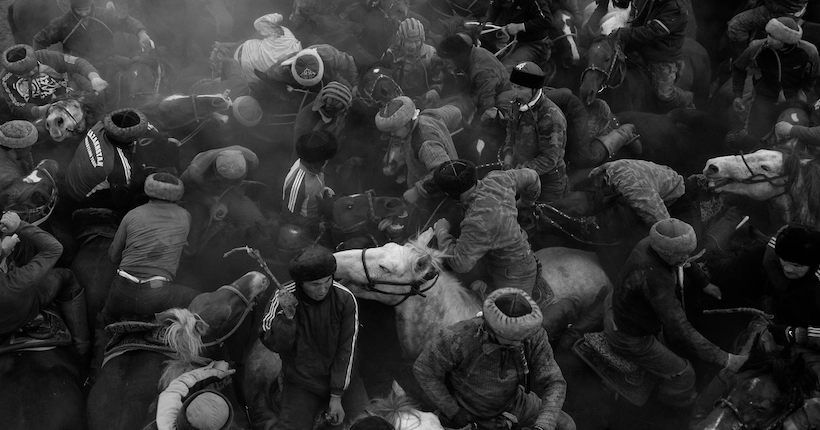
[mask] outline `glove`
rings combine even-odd
[[[469,425],[475,421],[475,417],[467,411],[465,409],[461,408],[450,420],[452,424],[454,424],[457,428],[461,428],[465,427]]]
[[[11,234],[13,235],[3,237],[0,241],[0,248],[2,251],[2,255],[7,255],[11,253],[16,245],[20,242],[20,240],[17,234]]]
[[[284,290],[280,290],[280,292],[278,295],[279,304],[281,311],[285,316],[287,318],[292,320],[294,318],[296,311],[296,306],[298,305],[298,301],[292,293],[288,291]]]
[[[51,105],[47,104],[42,106],[37,106],[32,109],[32,114],[38,118],[43,117],[46,115],[48,110]]]
[[[15,233],[18,229],[20,225],[21,220],[18,214],[13,212],[5,212],[0,219],[0,231],[3,235],[7,235]]]
[[[481,121],[485,121],[489,120],[494,119],[498,116],[499,111],[497,107],[489,107],[481,116]]]
[[[525,31],[525,25],[522,23],[510,23],[505,26],[506,31],[509,35],[513,36],[520,32]]]
[[[745,111],[745,105],[742,97],[736,97],[733,102],[733,106],[734,110],[738,113],[741,113]]]
[[[503,160],[502,169],[505,170],[509,170],[513,168],[512,164],[513,160],[513,159],[512,155],[505,155]]]
[[[341,424],[344,420],[345,412],[341,403],[341,397],[335,396],[331,396],[328,407],[327,417],[330,424],[336,426]]]
[[[778,138],[786,138],[791,137],[790,135],[794,124],[784,121],[779,121],[775,126],[775,133]]]
[[[713,297],[718,300],[722,300],[722,295],[721,291],[719,287],[711,283],[710,283],[705,287],[703,288],[703,292],[708,295]]]
[[[440,218],[442,219],[437,220],[434,225],[433,228],[437,236],[442,233],[449,233],[450,229],[450,224],[448,220],[444,218]]]
[[[740,368],[746,361],[749,357],[748,355],[744,355],[728,354],[728,358],[724,368],[733,372],[737,372]]]
[[[415,187],[409,189],[403,193],[403,198],[406,202],[410,204],[414,204],[419,200],[420,196],[420,194],[416,188]]]
[[[95,91],[99,93],[104,91],[108,86],[108,83],[104,80],[98,76],[91,78],[91,83],[92,87]]]
[[[150,38],[145,31],[141,31],[138,36],[139,38],[139,42],[142,52],[150,52],[154,47],[154,43]]]

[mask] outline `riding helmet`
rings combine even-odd
[[[791,17],[780,17],[769,20],[765,27],[766,32],[775,39],[787,44],[793,45],[798,43],[802,37],[803,31],[801,27]]]
[[[181,199],[184,193],[184,185],[181,180],[169,173],[161,172],[149,175],[146,180],[144,186],[144,191],[147,196],[153,198],[173,202]]]
[[[0,125],[0,146],[15,149],[26,148],[31,146],[38,140],[38,132],[35,126],[30,122],[23,120],[12,120]]]
[[[34,49],[30,46],[25,44],[18,44],[10,47],[5,50],[1,59],[3,68],[9,72],[16,75],[24,75],[28,73],[38,65],[38,61],[36,57]]]
[[[659,254],[663,256],[672,256],[689,255],[697,247],[697,238],[694,230],[692,226],[685,222],[674,218],[668,218],[657,222],[651,227],[649,235],[651,247]]]
[[[137,110],[129,108],[125,108],[111,112],[104,118],[103,123],[106,134],[112,140],[121,143],[131,143],[139,137],[143,135],[148,129],[148,121],[144,114]]]
[[[298,84],[308,87],[318,84],[322,79],[324,71],[324,64],[322,59],[315,48],[306,48],[301,51],[292,59],[291,68],[291,74]]]
[[[820,265],[820,231],[805,225],[796,224],[792,224],[780,230],[775,239],[775,252],[778,257],[786,261],[800,265],[811,266],[815,266]]]
[[[256,99],[250,96],[241,96],[233,100],[231,105],[233,116],[241,125],[248,127],[253,127],[257,125],[261,122],[263,114],[262,108]]]
[[[501,288],[491,293],[486,299],[483,306],[483,318],[493,333],[504,339],[515,341],[525,340],[539,331],[543,320],[542,311],[531,297],[523,291],[517,288]]]
[[[476,166],[468,160],[459,159],[442,163],[434,173],[433,180],[436,187],[453,199],[459,199],[462,194],[477,184]]]
[[[230,428],[233,418],[233,409],[228,399],[221,393],[217,391],[208,389],[195,392],[186,399],[181,407],[177,416],[177,429],[182,430],[225,430]]]
[[[517,64],[510,73],[510,82],[514,84],[533,89],[541,89],[544,85],[546,76],[539,66],[532,62],[527,61]]]
[[[295,282],[299,283],[317,280],[334,274],[336,270],[337,264],[336,260],[332,253],[320,246],[313,246],[304,251],[289,262],[289,272],[291,277]]]
[[[330,81],[321,91],[313,103],[312,109],[314,112],[322,110],[331,117],[341,112],[349,109],[352,101],[352,94],[350,89],[345,85],[336,81]]]
[[[334,135],[324,131],[312,131],[299,137],[296,143],[296,151],[301,161],[309,163],[321,163],[331,159],[336,153],[338,149],[338,143]]]
[[[243,177],[247,172],[247,165],[245,157],[241,151],[233,149],[227,149],[220,152],[215,158],[214,165],[217,173],[221,176],[227,179],[238,179]]]
[[[401,22],[397,34],[397,39],[400,41],[419,38],[423,43],[425,39],[425,32],[423,24],[418,19],[410,17]]]
[[[419,111],[412,100],[406,96],[400,96],[395,98],[388,103],[376,114],[375,121],[377,128],[381,131],[387,133],[392,132],[399,129],[412,120],[418,117]]]

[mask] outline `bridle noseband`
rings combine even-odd
[[[751,176],[745,179],[736,182],[749,185],[751,184],[766,183],[776,187],[788,187],[790,182],[788,174],[784,173],[771,177],[766,176],[761,173],[755,173],[751,168],[746,159],[743,151],[740,151],[739,157],[740,157]],[[782,184],[774,183],[777,179],[787,179]],[[785,173],[785,166],[786,158],[784,153],[783,160],[783,170]]]
[[[586,73],[590,71],[596,71],[604,74],[605,78],[597,91],[599,93],[608,88],[614,89],[619,87],[624,82],[626,75],[626,70],[622,71],[620,79],[616,84],[612,85],[610,81],[617,65],[621,63],[624,70],[626,66],[623,50],[619,42],[608,37],[604,39],[613,46],[613,57],[608,70],[606,70],[593,64],[589,64],[586,69],[582,72],[580,80],[583,82]]]
[[[218,290],[226,290],[231,292],[240,298],[245,305],[245,309],[237,322],[228,333],[211,342],[203,343],[203,347],[209,347],[221,344],[227,339],[235,333],[242,324],[246,318],[254,308],[258,300],[258,296],[256,296],[251,299],[246,298],[242,292],[237,288],[235,283],[231,283],[233,284],[221,286]]]
[[[365,257],[367,249],[362,249],[361,260],[367,282],[367,284],[363,285],[364,289],[371,292],[388,295],[399,296],[403,296],[402,300],[392,306],[397,306],[401,304],[410,297],[418,295],[427,298],[423,293],[434,287],[439,279],[440,273],[436,270],[427,273],[423,278],[408,282],[381,281],[373,280],[368,270]],[[376,288],[376,284],[399,286],[410,286],[410,291],[403,293],[399,293],[382,290]],[[433,282],[427,287],[421,290],[421,286],[430,281]]]

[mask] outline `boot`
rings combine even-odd
[[[89,325],[87,319],[87,308],[84,290],[80,290],[80,293],[74,298],[67,302],[58,302],[59,308],[65,319],[66,324],[73,338],[74,345],[81,359],[85,364],[88,360],[91,346],[90,331]]]
[[[627,146],[631,153],[636,156],[641,155],[642,151],[642,146],[635,128],[634,124],[624,124],[605,135],[597,137],[596,140],[600,141],[612,158],[623,146]]]

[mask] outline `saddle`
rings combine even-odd
[[[643,406],[648,400],[660,380],[657,376],[647,372],[636,364],[612,351],[605,339],[602,331],[593,333],[585,333],[583,338],[579,339],[572,347],[573,352],[593,369],[603,381],[605,385],[636,406]]]
[[[162,353],[166,355],[170,358],[174,358],[174,350],[166,345],[166,338],[169,327],[165,325],[152,321],[128,320],[118,321],[105,327],[106,331],[112,334],[112,337],[105,347],[104,354],[103,366],[110,360],[127,352],[138,350],[144,350]]]
[[[57,313],[51,310],[45,309],[41,311],[42,320],[34,324],[30,324],[5,338],[0,338],[0,356],[16,352],[25,351],[44,351],[53,349],[59,346],[69,346],[72,342],[72,337],[66,325]]]
[[[110,209],[104,208],[84,208],[75,210],[72,214],[72,219],[80,232],[77,236],[77,240],[84,243],[98,237],[113,238],[120,222],[122,215]]]

